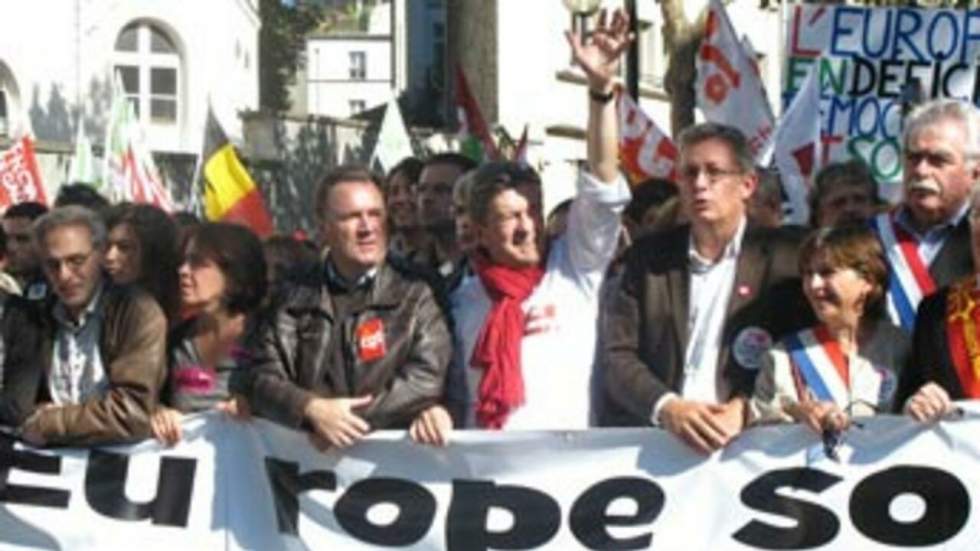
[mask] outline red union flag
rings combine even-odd
[[[698,106],[704,113],[706,120],[725,124],[738,128],[745,134],[756,160],[761,161],[768,157],[773,135],[774,120],[754,61],[743,48],[720,0],[710,0],[704,38],[696,59],[697,69],[696,89]]]
[[[675,169],[678,153],[674,143],[642,110],[638,104],[627,94],[620,93],[618,103],[620,130],[619,154],[622,168],[628,173],[631,182],[635,184],[651,178],[659,178],[675,180]]]
[[[16,141],[12,147],[0,154],[0,209],[5,209],[14,204],[31,201],[46,204],[47,202],[34,151],[33,142],[29,136],[24,136]]]

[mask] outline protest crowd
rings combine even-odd
[[[757,424],[798,423],[812,429],[814,441],[833,439],[863,417],[893,412],[929,424],[956,414],[956,400],[980,398],[980,112],[969,103],[950,99],[926,100],[905,118],[901,146],[904,190],[897,206],[878,200],[873,174],[858,160],[831,163],[820,170],[810,185],[808,225],[783,224],[779,176],[756,165],[749,137],[723,122],[701,122],[676,135],[677,161],[673,180],[630,185],[621,166],[617,74],[631,36],[626,16],[618,11],[602,18],[587,40],[570,31],[568,46],[588,81],[587,161],[580,172],[574,198],[548,214],[542,211],[542,179],[523,159],[477,161],[456,152],[406,159],[383,175],[358,165],[343,165],[322,176],[311,200],[317,217],[316,237],[264,234],[241,224],[172,215],[149,203],[111,203],[86,186],[64,186],[50,209],[37,201],[14,204],[1,216],[0,423],[31,447],[87,447],[155,439],[169,446],[181,441],[184,416],[214,409],[244,423],[257,416],[304,433],[315,448],[342,452],[377,430],[404,429],[418,445],[452,446],[454,430],[577,430],[598,427],[643,427],[668,431],[698,453],[711,455]]]

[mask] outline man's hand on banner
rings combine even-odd
[[[150,420],[151,430],[154,438],[163,444],[169,446],[175,446],[182,438],[182,414],[173,408],[161,407],[155,411]]]
[[[904,407],[904,411],[914,419],[920,422],[934,422],[954,412],[954,407],[947,392],[940,386],[934,382],[929,382],[922,386],[913,396],[909,398]]]
[[[453,422],[448,411],[442,405],[434,405],[421,412],[413,421],[409,430],[409,434],[413,441],[421,444],[432,445],[442,447],[448,444],[453,428]]]
[[[682,439],[700,453],[709,454],[725,446],[741,430],[741,420],[736,425],[729,414],[733,412],[728,405],[711,404],[678,398],[668,400],[660,411],[660,423],[665,428]]]
[[[38,405],[32,414],[23,422],[20,437],[27,444],[37,447],[42,447],[46,445],[46,440],[38,427],[40,417],[47,412],[59,408],[56,404],[50,402],[46,402]]]
[[[566,30],[565,35],[572,50],[574,60],[585,72],[592,90],[605,93],[611,91],[613,82],[619,72],[619,63],[623,53],[635,37],[630,33],[629,16],[621,9],[616,9],[609,21],[606,10],[601,11],[597,27],[584,42],[578,32]]]
[[[304,411],[305,417],[309,422],[315,435],[329,443],[332,447],[343,448],[350,446],[366,436],[371,429],[368,423],[361,417],[354,413],[355,409],[366,407],[370,404],[373,398],[369,395],[351,398],[314,398],[307,405]]]

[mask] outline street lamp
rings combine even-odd
[[[588,29],[588,18],[598,10],[602,0],[562,0],[563,4],[573,15],[573,31],[578,31],[584,44]]]

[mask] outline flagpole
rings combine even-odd
[[[203,157],[207,131],[207,118],[211,111],[211,104],[210,95],[208,95],[207,104],[207,110],[205,116],[205,122],[204,127],[206,131],[202,133],[202,139],[198,154],[194,172],[189,187],[189,200],[186,206],[193,214],[199,218],[203,218],[202,205],[200,198],[198,182],[201,176],[203,168]]]

